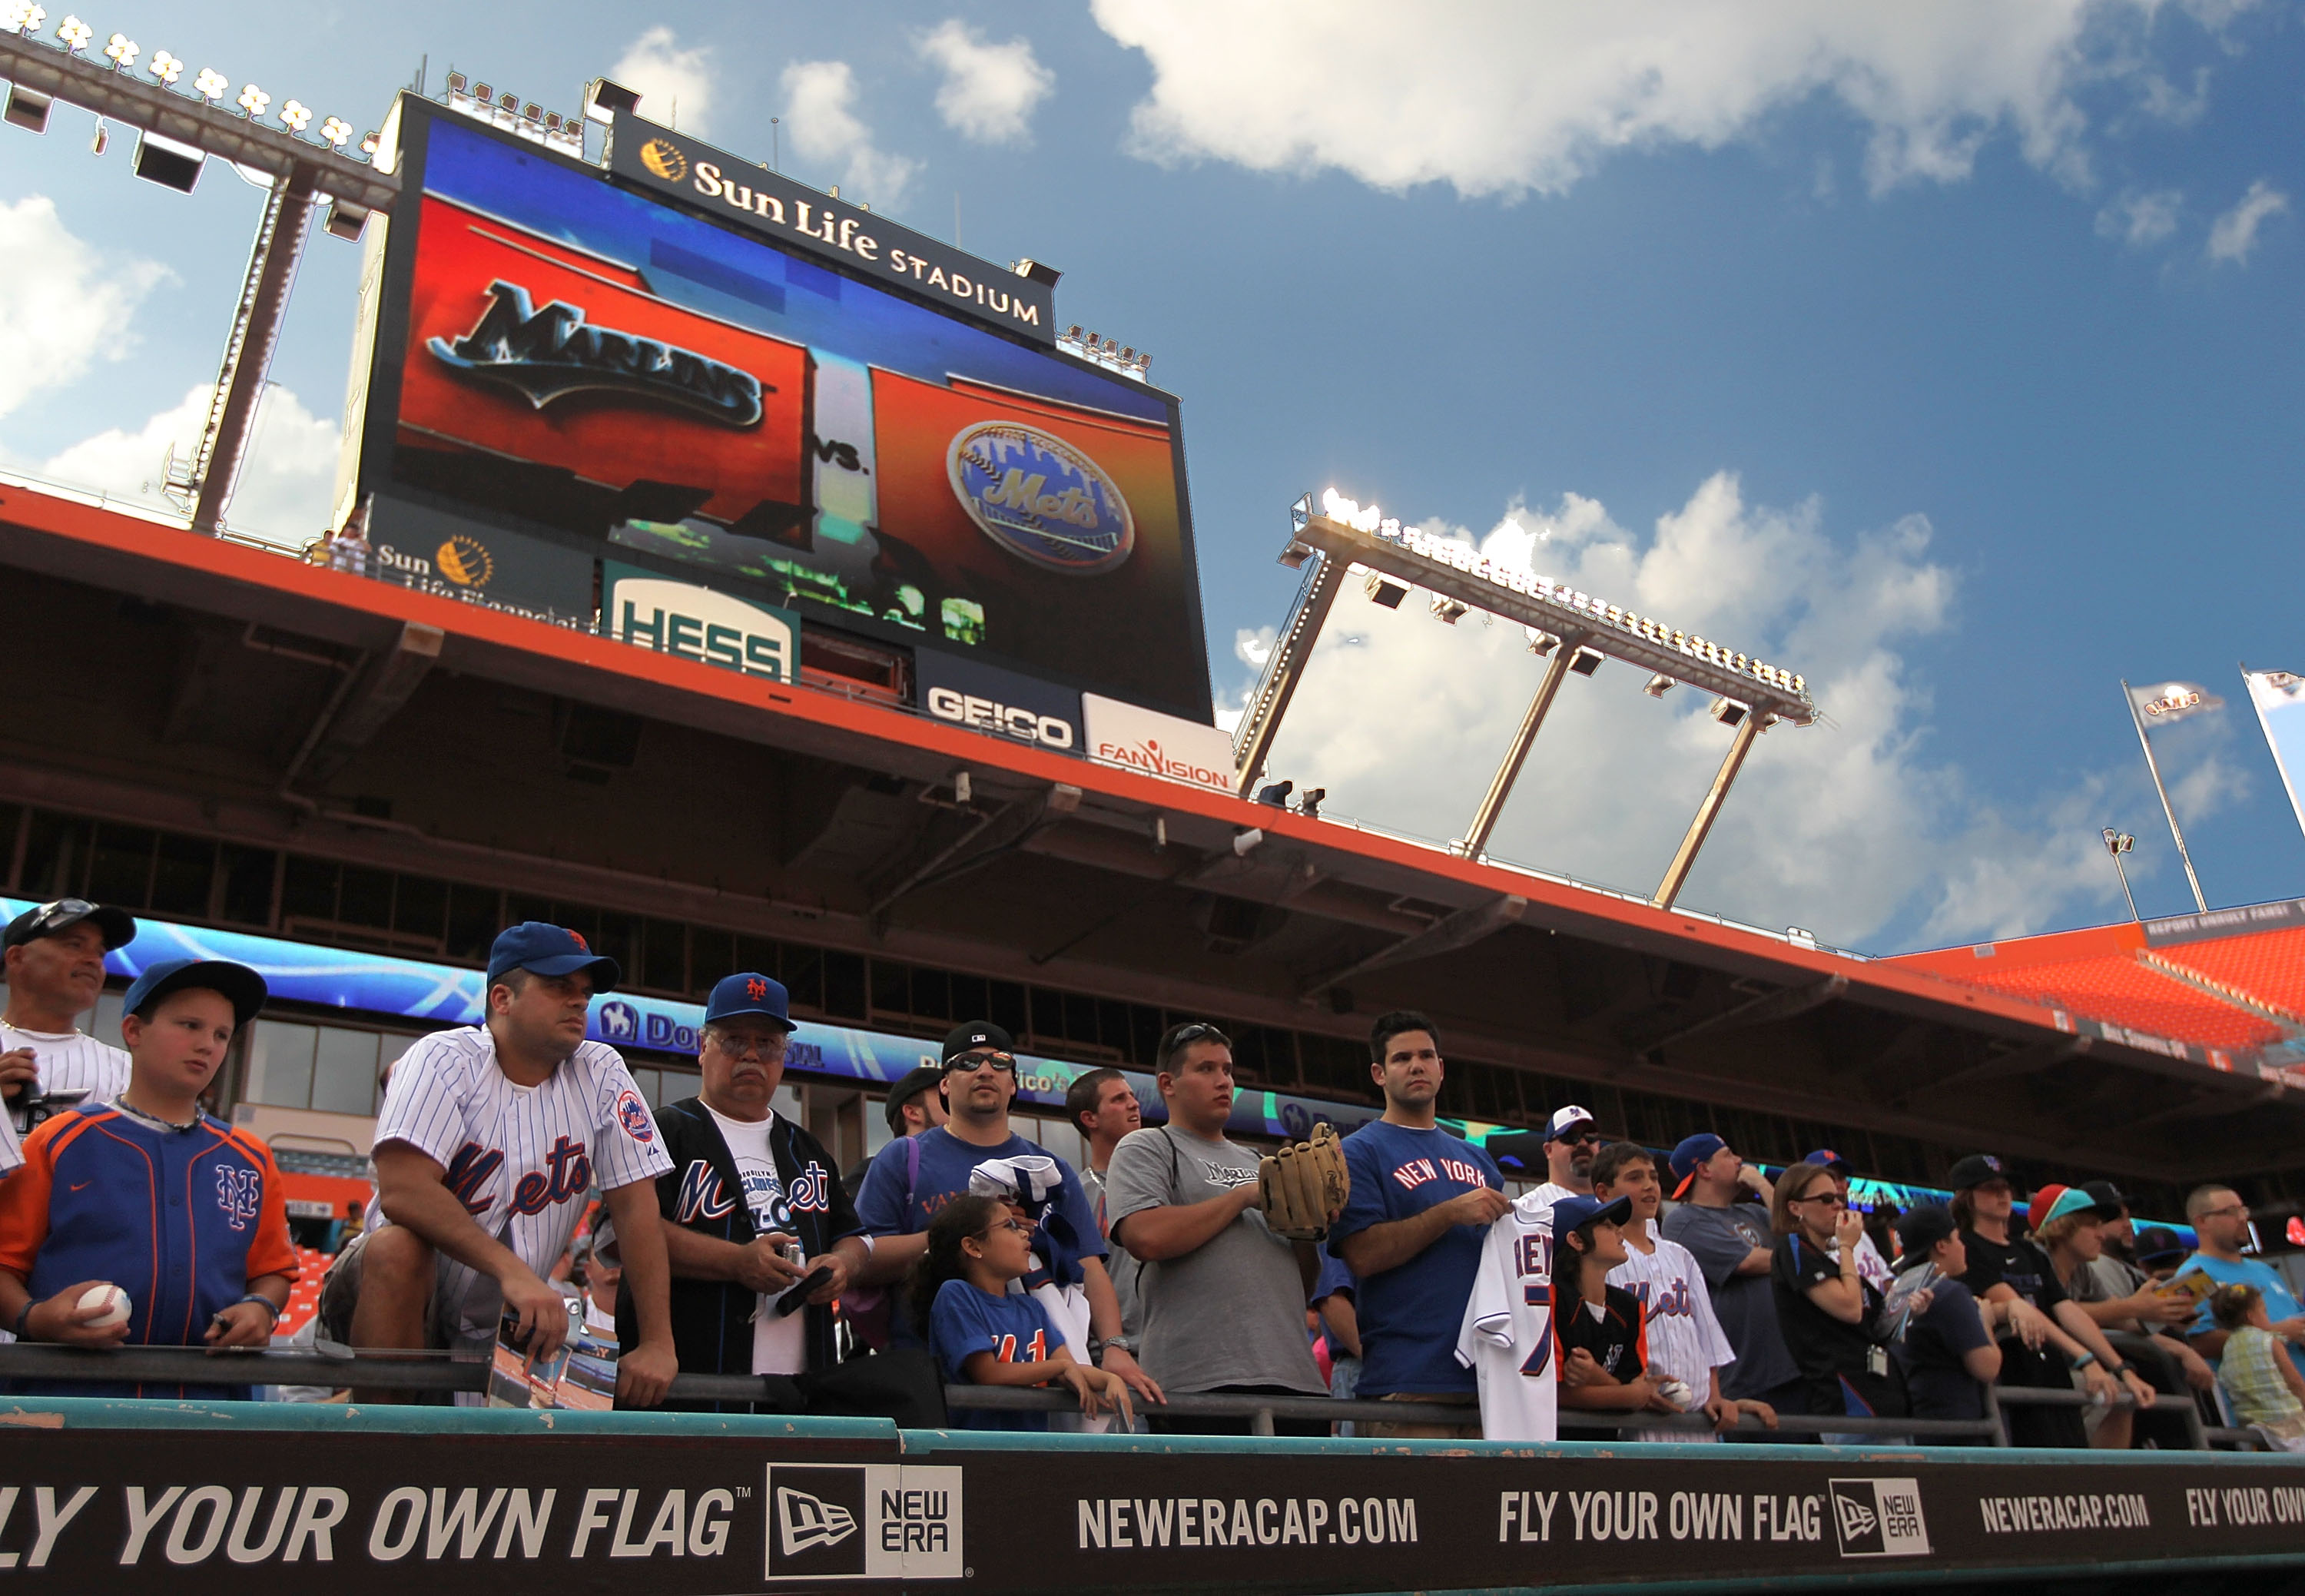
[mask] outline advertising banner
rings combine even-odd
[[[936,255],[863,212],[795,197],[808,192],[749,167],[742,213],[694,188],[727,158],[666,133],[656,174],[621,136],[616,156],[632,187],[413,101],[409,105],[407,202],[393,220],[359,475],[362,492],[389,487],[570,533],[577,549],[680,564],[703,586],[755,592],[821,624],[902,645],[930,645],[1041,679],[1205,718],[1209,687],[1175,400],[1138,382],[827,267],[826,251],[868,276],[904,257],[907,289],[931,294]]]
[[[921,648],[914,657],[919,706],[931,716],[1061,752],[1080,752],[1084,743],[1082,695],[946,651]]]
[[[2198,1575],[2217,1566],[2305,1563],[2305,1467],[2293,1459],[2144,1453],[2121,1458],[1715,1447],[1386,1447],[1344,1442],[1223,1447],[1115,1437],[974,1447],[963,1437],[833,1423],[816,1439],[808,1421],[508,1413],[375,1425],[238,1413],[209,1428],[101,1429],[64,1418],[40,1425],[30,1401],[0,1438],[0,1532],[30,1578],[117,1592],[231,1589],[317,1566],[331,1592],[403,1592],[413,1577],[440,1596],[521,1589],[599,1590],[639,1596],[855,1586],[1006,1592],[1212,1589],[1348,1592],[1610,1585],[1780,1591],[1787,1582],[1927,1583],[1952,1576],[2063,1572],[2081,1564]]]
[[[652,194],[700,209],[716,219],[788,247],[797,247],[916,293],[947,309],[1050,345],[1056,337],[1052,286],[985,260],[684,134],[626,114],[619,115],[609,140],[608,166],[612,175]]]
[[[1228,795],[1234,791],[1235,769],[1231,738],[1213,727],[1087,693],[1083,699],[1088,754],[1097,760]]]
[[[581,550],[526,534],[493,528],[380,493],[373,500],[368,531],[372,576],[426,592],[562,624],[590,625],[592,611],[593,559]]]
[[[602,562],[601,627],[605,633],[623,642],[770,680],[791,681],[798,678],[801,620],[795,611],[751,602],[726,593],[676,580],[617,561]]]

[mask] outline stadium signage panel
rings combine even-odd
[[[1056,334],[1052,287],[966,253],[684,134],[628,115],[620,115],[609,141],[609,170],[614,175],[650,192],[675,198],[719,219],[786,244],[798,246],[928,298],[933,303],[1053,346]]]
[[[2259,932],[2305,926],[2305,899],[2296,899],[2144,921],[2147,946],[2158,947]]]
[[[914,662],[920,707],[932,717],[1061,752],[1077,752],[1083,745],[1081,694],[948,652],[924,648],[915,651]]]
[[[1234,773],[1231,738],[1216,728],[1093,694],[1082,695],[1087,752],[1095,760],[1231,797]]]
[[[1116,1449],[1059,1436],[970,1446],[948,1430],[900,1433],[870,1421],[725,1414],[628,1414],[425,1409],[402,1415],[264,1404],[211,1419],[197,1405],[61,1404],[14,1397],[18,1422],[0,1432],[0,1467],[25,1484],[6,1529],[58,1587],[130,1592],[217,1589],[319,1566],[331,1593],[396,1596],[416,1577],[436,1596],[486,1596],[511,1588],[611,1589],[635,1596],[699,1596],[734,1590],[965,1588],[1003,1595],[1188,1588],[1340,1592],[1528,1588],[1613,1585],[1764,1590],[1895,1579],[1900,1589],[1962,1576],[2053,1576],[2082,1563],[2194,1575],[2228,1562],[2269,1569],[2305,1559],[2305,1471],[2280,1460],[2148,1452],[2113,1462],[1958,1459],[1909,1447],[1879,1463],[1857,1447],[1764,1459],[1719,1446],[1455,1446],[1448,1452],[1346,1440],[1315,1453],[1169,1440]]]
[[[790,610],[761,604],[724,592],[672,579],[617,561],[602,561],[602,629],[619,641],[761,679],[787,683],[797,679],[802,619]]]
[[[489,528],[387,495],[377,495],[371,506],[368,531],[374,576],[430,593],[561,624],[588,624],[591,607],[592,559],[579,550],[523,533]]]

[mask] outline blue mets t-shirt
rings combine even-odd
[[[931,1352],[947,1383],[967,1383],[963,1365],[974,1353],[989,1352],[1001,1363],[1045,1362],[1064,1344],[1042,1302],[1028,1295],[995,1296],[962,1279],[948,1279],[940,1286],[931,1306],[930,1322]],[[1047,1413],[955,1409],[952,1421],[960,1427],[1009,1430],[1046,1430]]]
[[[1454,1351],[1486,1236],[1485,1226],[1461,1225],[1450,1228],[1423,1252],[1399,1267],[1357,1280],[1357,1306],[1364,1354],[1358,1395],[1370,1397],[1393,1393],[1471,1393],[1476,1388],[1475,1373],[1457,1361]],[[1328,1238],[1330,1248],[1374,1225],[1407,1219],[1482,1185],[1502,1191],[1499,1168],[1485,1151],[1444,1131],[1415,1129],[1377,1121],[1365,1124],[1343,1139],[1351,1187],[1349,1200]]]

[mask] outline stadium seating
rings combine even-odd
[[[332,1255],[317,1250],[300,1246],[295,1249],[301,1274],[292,1286],[285,1308],[275,1327],[275,1339],[285,1339],[296,1334],[316,1315],[322,1277],[332,1259]]]
[[[2305,928],[2289,928],[2198,943],[2179,944],[2156,950],[2156,958],[2186,966],[2258,1003],[2305,1018]]]
[[[2220,1048],[2255,1049],[2281,1040],[2283,1028],[2242,1008],[2149,968],[2126,951],[2017,968],[1996,968],[1985,962],[1959,977],[1968,984],[2052,1004],[2081,1015],[2154,1035]]]

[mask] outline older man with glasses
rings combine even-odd
[[[838,1362],[831,1303],[867,1258],[856,1214],[838,1178],[835,1157],[805,1129],[774,1110],[793,1026],[786,987],[763,973],[739,971],[711,988],[700,1041],[702,1094],[663,1107],[655,1121],[673,1167],[656,1181],[658,1202],[671,1272],[670,1314],[679,1366],[687,1371],[792,1376],[827,1370]],[[620,1345],[637,1345],[640,1327],[628,1296],[617,1308]],[[787,1296],[812,1277],[817,1283],[795,1302]]]
[[[891,1143],[876,1156],[859,1195],[857,1208],[870,1256],[861,1271],[860,1284],[893,1284],[906,1278],[925,1250],[929,1224],[952,1199],[969,1191],[971,1173],[989,1161],[1049,1160],[1056,1174],[1050,1206],[1076,1243],[1081,1281],[1089,1306],[1091,1359],[1118,1376],[1144,1401],[1160,1402],[1161,1393],[1125,1349],[1109,1344],[1122,1335],[1121,1312],[1105,1263],[1105,1242],[1077,1174],[1060,1158],[1010,1129],[1008,1114],[1016,1088],[1016,1062],[1009,1033],[988,1020],[971,1020],[948,1032],[943,1048],[944,1089],[949,1117],[945,1124]],[[892,1316],[892,1343],[902,1347],[920,1344],[908,1302],[900,1296]]]
[[[1548,1179],[1531,1194],[1548,1207],[1571,1196],[1594,1196],[1592,1169],[1595,1156],[1609,1139],[1602,1133],[1589,1110],[1572,1105],[1559,1108],[1549,1117],[1543,1143],[1547,1162]]]
[[[2187,1198],[2185,1216],[2197,1233],[2198,1249],[2179,1266],[2173,1281],[2199,1271],[2221,1284],[2239,1284],[2255,1287],[2263,1296],[2272,1331],[2286,1344],[2292,1359],[2305,1371],[2305,1310],[2284,1276],[2261,1259],[2244,1256],[2243,1249],[2255,1243],[2250,1229],[2251,1209],[2231,1187],[2211,1184],[2195,1189]],[[2230,1332],[2217,1327],[2205,1299],[2187,1336],[2192,1348],[2207,1359],[2219,1360]]]
[[[0,1012],[0,1097],[4,1097],[10,1122],[0,1144],[0,1168],[14,1167],[15,1131],[29,1131],[54,1112],[77,1105],[98,1108],[127,1089],[131,1072],[128,1054],[81,1031],[78,1019],[94,1007],[105,986],[106,955],[134,938],[137,922],[123,909],[68,897],[16,915],[0,935],[7,991],[5,1012]]]

